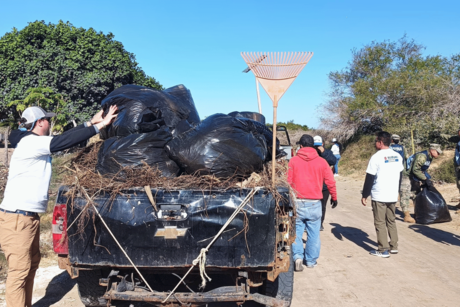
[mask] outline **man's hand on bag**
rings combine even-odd
[[[361,202],[363,206],[367,206],[367,198],[362,198]]]
[[[424,185],[429,188],[432,187],[433,187],[433,183],[430,179],[426,179],[424,182]]]
[[[336,208],[338,204],[338,200],[332,200],[331,198],[331,201],[332,209]]]

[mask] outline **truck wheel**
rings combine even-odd
[[[289,272],[280,273],[277,279],[273,282],[266,280],[265,279],[264,284],[262,287],[262,294],[272,297],[276,298],[281,299],[288,302],[288,306],[290,306],[293,294],[294,278],[294,263],[292,250],[291,249]]]
[[[85,306],[107,306],[107,301],[103,297],[106,291],[106,288],[99,285],[99,279],[101,278],[101,274],[100,270],[80,270],[77,280],[79,295],[82,302]]]

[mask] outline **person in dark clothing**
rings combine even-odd
[[[332,151],[324,148],[324,144],[323,140],[321,136],[315,136],[314,139],[314,148],[316,149],[319,156],[326,160],[326,161],[330,167],[334,167],[336,163],[336,158],[332,152]],[[322,205],[322,211],[321,224],[320,231],[324,231],[323,223],[325,218],[327,202],[330,195],[329,191],[325,183],[323,183],[322,194],[323,194]],[[335,203],[332,207],[333,208],[337,207]],[[332,173],[332,168],[331,171]]]

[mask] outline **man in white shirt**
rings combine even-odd
[[[338,164],[341,157],[342,147],[341,142],[340,144],[336,138],[333,138],[332,141],[334,143],[332,147],[331,146],[331,150],[333,154],[336,158],[336,162],[334,166],[334,176],[339,176],[338,171]]]
[[[391,135],[387,132],[382,131],[376,134],[375,146],[378,151],[370,159],[366,173],[366,177],[362,194],[362,205],[367,206],[367,199],[371,194],[373,212],[378,244],[378,249],[370,252],[371,255],[387,258],[392,254],[398,254],[398,237],[395,219],[395,205],[398,199],[401,176],[404,169],[402,159],[400,155],[389,147],[391,143]],[[390,238],[390,242],[388,244],[387,232]]]
[[[0,209],[0,244],[8,262],[8,275],[6,283],[6,306],[11,307],[31,307],[34,279],[40,260],[39,238],[40,234],[40,222],[39,213],[45,213],[48,202],[48,192],[51,175],[51,153],[60,151],[77,145],[93,136],[115,119],[117,108],[112,106],[104,119],[101,111],[94,116],[91,121],[76,127],[58,136],[50,137],[50,121],[56,114],[48,112],[39,107],[34,106],[26,109],[22,115],[21,122],[24,128],[13,131],[10,136],[10,141],[16,148],[12,156],[9,171],[8,179]]]

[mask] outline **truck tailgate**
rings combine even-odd
[[[250,191],[246,189],[234,189],[223,191],[182,190],[174,191],[152,190],[158,211],[156,212],[143,189],[134,189],[117,196],[112,203],[109,195],[102,195],[95,199],[102,217],[124,249],[138,267],[158,268],[189,267],[202,248],[206,247]],[[206,263],[207,267],[243,267],[250,268],[271,266],[275,260],[276,234],[278,225],[276,225],[276,203],[271,193],[261,189],[254,196],[244,210],[231,223],[209,250]],[[68,231],[70,262],[77,265],[97,265],[122,267],[131,265],[98,217],[90,219],[83,229],[79,229],[76,222]],[[75,198],[73,208],[68,208],[68,226],[77,217],[87,202],[84,198]],[[279,189],[280,193],[284,196],[282,206],[289,206],[289,193],[287,189]],[[88,209],[92,215],[93,209]]]

